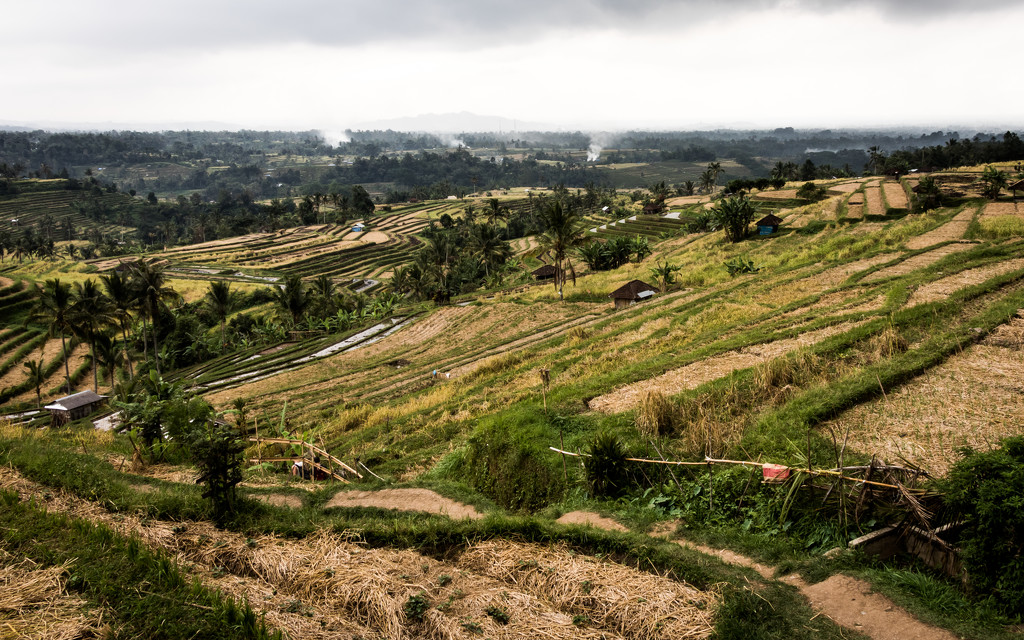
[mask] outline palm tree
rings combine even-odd
[[[571,275],[575,286],[575,273],[572,263],[569,259],[570,251],[583,243],[584,231],[581,218],[576,210],[571,207],[564,207],[559,199],[554,199],[542,210],[542,218],[545,230],[541,235],[541,249],[552,253],[556,271],[554,284],[558,292],[560,301],[564,299],[563,291],[566,278],[566,267]]]
[[[158,340],[160,312],[166,302],[180,299],[179,294],[172,288],[166,285],[165,275],[162,267],[152,265],[144,261],[140,261],[133,266],[133,282],[138,301],[145,317],[149,317],[154,348],[154,358],[157,374],[161,375],[159,359],[159,345]]]
[[[712,172],[714,179],[714,184],[717,185],[718,179],[720,174],[724,172],[720,162],[714,161],[716,162],[711,162],[707,165],[707,169]]]
[[[716,185],[716,178],[714,172],[710,169],[706,169],[701,175],[699,180],[700,184],[700,190],[705,193],[713,193]]]
[[[42,359],[35,361],[30,360],[23,363],[23,365],[28,371],[27,376],[27,380],[35,389],[37,397],[37,409],[41,409],[41,387],[47,377],[45,373]]]
[[[89,279],[75,284],[75,295],[76,299],[71,309],[72,329],[80,338],[88,342],[90,346],[94,383],[94,391],[98,394],[98,359],[96,353],[96,343],[97,337],[105,326],[113,322],[114,316],[110,300],[105,296],[95,280]]]
[[[131,361],[128,351],[128,339],[127,326],[131,321],[131,311],[135,304],[135,297],[129,280],[120,272],[114,271],[109,274],[100,277],[107,297],[111,303],[111,313],[121,326],[124,355],[124,362],[128,365],[129,375],[134,375]]]
[[[113,335],[107,332],[99,332],[94,339],[94,349],[98,362],[103,369],[111,391],[113,394],[116,377],[116,370],[119,366],[123,366],[126,359],[124,353],[118,347],[114,339]]]
[[[391,278],[385,287],[388,291],[402,295],[408,292],[410,288],[410,272],[408,266],[398,266],[393,269]]]
[[[508,208],[500,204],[500,201],[496,198],[491,198],[487,200],[488,207],[485,212],[486,219],[490,225],[496,227],[498,222],[507,220],[509,213]]]
[[[75,261],[77,254],[77,247],[72,243],[67,245],[65,250],[70,260]]]
[[[290,318],[293,325],[298,325],[310,301],[300,276],[294,275],[287,277],[283,285],[275,291],[275,300],[282,315]]]
[[[45,281],[43,289],[38,289],[39,298],[30,313],[28,322],[43,320],[48,323],[48,333],[52,336],[60,335],[62,343],[62,351],[65,370],[68,395],[72,393],[71,389],[66,340],[66,332],[70,331],[72,327],[70,319],[71,310],[74,300],[70,285],[62,282],[58,278]]]
[[[225,344],[226,318],[234,311],[238,304],[238,292],[231,291],[229,282],[224,281],[212,281],[203,299],[203,303],[207,310],[219,320],[221,327],[221,340],[222,349]]]
[[[475,256],[480,259],[485,271],[485,277],[489,277],[491,270],[494,266],[502,264],[513,254],[506,241],[502,240],[493,226],[482,226],[477,229],[472,241]]]

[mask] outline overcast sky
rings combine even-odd
[[[6,62],[0,102],[0,122],[157,125],[221,123],[235,127],[340,130],[405,116],[466,111],[571,129],[738,127],[821,127],[911,125],[940,128],[956,125],[1016,126],[1024,123],[1024,89],[1016,75],[1024,56],[1019,43],[1024,7],[1022,0],[699,0],[322,0],[144,0],[49,0],[45,2],[5,2],[0,54]]]

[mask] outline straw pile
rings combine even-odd
[[[686,584],[619,565],[576,554],[564,547],[545,548],[538,545],[517,544],[499,540],[478,544],[468,550],[459,560],[459,567],[492,577],[519,590],[551,603],[557,608],[577,616],[584,616],[594,624],[612,630],[631,640],[664,638],[685,639],[710,637],[713,631],[711,611],[718,600],[713,594],[702,592]]]
[[[17,563],[11,554],[0,548],[0,638],[32,638],[55,640],[86,638],[99,636],[101,613],[87,614],[82,611],[86,601],[67,596],[65,589],[68,564],[42,569],[29,558]]]
[[[130,514],[111,514],[95,504],[58,490],[48,490],[27,480],[10,468],[0,468],[0,488],[14,489],[24,498],[42,499],[48,510],[104,523],[122,535],[136,536],[147,546],[168,551],[187,572],[200,578],[204,585],[249,603],[266,617],[268,625],[294,638],[329,638],[386,637],[392,639],[424,638],[450,640],[486,637],[509,640],[526,637],[588,640],[630,638],[703,638],[709,636],[714,599],[687,586],[612,563],[598,562],[558,550],[506,542],[474,546],[458,564],[436,560],[412,550],[366,549],[355,535],[321,532],[300,541],[267,536],[250,539],[203,522],[179,523],[141,519]],[[516,572],[516,581],[507,579],[506,565],[515,572],[519,559],[534,567],[559,567],[559,576],[538,574],[531,580]],[[418,613],[407,607],[414,595],[425,604]]]

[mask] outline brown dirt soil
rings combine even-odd
[[[411,550],[365,548],[354,531],[343,535],[321,531],[298,541],[263,535],[248,540],[244,535],[223,531],[206,522],[143,521],[131,514],[111,514],[95,504],[31,483],[9,468],[1,468],[0,488],[15,490],[23,500],[43,500],[48,510],[106,524],[120,534],[136,536],[147,546],[165,550],[207,586],[248,601],[266,618],[268,625],[298,639],[385,637],[401,640],[424,637],[458,640],[483,636],[502,640],[535,637],[593,640],[600,638],[701,639],[711,637],[718,594],[698,591],[688,585],[611,562],[579,555],[562,546],[549,547],[494,540],[469,547],[456,561],[440,561]],[[404,611],[410,597],[421,593],[429,603],[420,622],[408,619]],[[500,624],[485,613],[488,607],[500,607],[512,615],[507,624]],[[573,615],[590,618],[585,628],[573,625]]]
[[[627,528],[614,520],[592,512],[582,511],[574,511],[564,514],[555,521],[559,523],[567,525],[584,525],[611,531],[627,532]]]
[[[919,250],[938,243],[953,240],[959,240],[963,238],[972,219],[976,212],[976,208],[968,208],[958,214],[951,220],[935,229],[913,238],[906,242],[906,247],[911,250]]]
[[[943,300],[956,291],[963,288],[981,283],[995,276],[1019,269],[1024,268],[1024,258],[1018,258],[983,267],[968,269],[955,274],[923,285],[916,290],[907,302],[907,307],[928,302]]]
[[[884,192],[885,198],[890,208],[909,208],[909,201],[907,197],[906,192],[901,184],[897,182],[892,182],[886,181],[881,185]]]
[[[1024,205],[1016,202],[990,202],[985,205],[982,216],[986,218],[990,217],[1007,216],[1013,215],[1020,216],[1024,216]]]
[[[863,219],[864,215],[864,208],[863,204],[855,203],[848,203],[845,218],[856,220]]]
[[[1024,434],[1020,418],[1024,413],[1024,359],[1020,346],[1024,330],[1024,319],[1018,318],[986,339],[984,343],[975,345],[896,389],[887,389],[885,397],[850,409],[825,425],[841,434],[849,430],[849,445],[851,449],[874,454],[890,462],[905,459],[935,475],[942,475],[959,459],[958,448],[968,446],[981,450],[992,449],[1003,438]]]
[[[858,579],[838,574],[816,584],[808,584],[797,575],[776,576],[773,568],[726,549],[717,549],[683,540],[675,540],[679,544],[718,558],[726,563],[751,568],[766,579],[776,579],[796,587],[809,601],[813,609],[827,616],[839,625],[866,635],[874,640],[956,640],[956,636],[946,630],[923,623],[882,595],[873,592],[870,584]],[[672,539],[674,535],[674,523],[663,523],[651,535]]]
[[[0,287],[8,287],[14,284],[14,281],[11,279],[6,277],[0,276]]]
[[[673,395],[727,375],[733,371],[750,367],[780,356],[804,346],[808,346],[854,327],[850,322],[802,334],[798,337],[745,347],[739,350],[722,354],[669,371],[659,376],[620,387],[609,393],[590,400],[589,405],[591,409],[607,413],[617,413],[634,408],[648,391],[659,391],[667,395]]]
[[[869,584],[855,578],[839,574],[831,577],[817,584],[800,586],[800,590],[809,600],[813,608],[822,611],[838,624],[864,634],[875,640],[956,640],[956,636],[948,631],[922,623],[884,596],[874,593]]]
[[[297,496],[289,494],[252,494],[250,497],[265,503],[275,506],[285,507],[295,509],[300,509],[303,505],[302,499]]]
[[[874,273],[864,278],[863,282],[867,283],[898,275],[904,275],[933,264],[944,257],[952,254],[972,249],[975,245],[971,243],[956,243],[941,247],[937,249],[920,254]]]
[[[410,488],[406,489],[386,489],[375,491],[344,491],[337,493],[324,507],[374,507],[404,511],[417,511],[444,515],[454,519],[477,519],[485,517],[472,506],[459,503],[426,489]]]

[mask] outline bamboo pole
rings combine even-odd
[[[709,467],[714,464],[732,464],[763,467],[765,463],[710,458],[706,457],[704,462],[689,462],[658,460],[635,458],[625,458],[626,461],[677,466],[692,466]],[[800,470],[811,475],[827,475],[837,477],[842,480],[891,489],[900,489],[896,485],[847,476],[838,471],[828,470],[815,470]],[[566,451],[555,447],[548,447],[554,452],[574,457],[589,457],[589,454]],[[917,493],[927,493],[923,490],[903,487],[904,490]]]

